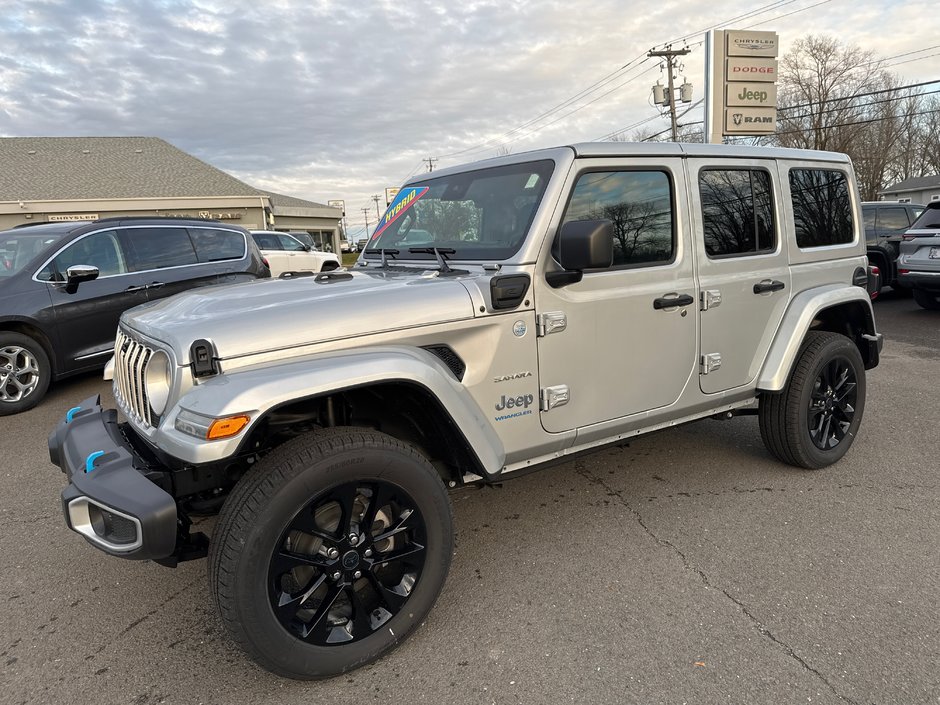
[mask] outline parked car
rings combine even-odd
[[[273,282],[175,298],[124,314],[114,380],[115,402],[128,421],[116,429],[115,412],[91,397],[69,412],[50,437],[49,456],[68,476],[61,496],[65,522],[95,548],[120,559],[151,559],[168,566],[208,555],[208,586],[220,620],[236,643],[261,665],[280,675],[304,679],[336,676],[380,658],[422,625],[441,590],[454,552],[454,525],[448,489],[471,483],[493,484],[684,422],[753,413],[759,421],[734,435],[759,433],[769,455],[790,466],[818,469],[839,461],[858,437],[866,402],[866,371],[878,365],[882,345],[868,293],[864,237],[851,160],[842,154],[727,145],[599,143],[556,147],[423,174],[406,183],[391,206],[399,216],[382,224],[353,269],[308,280]],[[572,561],[619,560],[602,535],[593,548],[562,546]],[[210,540],[190,517],[219,512]],[[533,540],[517,531],[499,551]],[[496,599],[487,605],[512,619],[512,607]],[[129,596],[158,577],[141,573]],[[645,605],[630,603],[640,620]],[[403,245],[413,235],[425,245]]]
[[[118,319],[126,309],[195,287],[243,281],[270,276],[258,250],[242,228],[204,220],[153,218],[115,218],[86,222],[48,223],[0,232],[0,415],[17,413],[33,407],[42,399],[51,381],[104,365],[113,353]]]
[[[897,262],[901,238],[926,207],[922,205],[890,201],[862,202],[862,209],[865,229],[868,258],[870,263],[878,267],[881,273],[881,285],[898,288]]]
[[[271,275],[275,277],[294,272],[327,272],[337,269],[340,265],[339,258],[335,254],[316,251],[309,245],[303,243],[291,234],[277,231],[251,230],[251,235],[271,269]]]
[[[911,289],[916,302],[925,309],[940,310],[940,202],[932,202],[926,208],[916,222],[905,234],[900,245],[900,256],[898,262],[898,273],[900,285]]]
[[[355,244],[351,243],[346,240],[340,240],[340,248],[342,253],[353,253],[357,251]]]

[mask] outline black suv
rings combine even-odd
[[[879,267],[881,274],[881,283],[896,289],[898,285],[897,274],[897,260],[899,253],[899,244],[905,232],[924,210],[925,206],[916,204],[888,201],[862,202],[868,257],[870,264]]]
[[[116,218],[87,222],[49,223],[19,227],[0,233],[0,417],[34,407],[44,395],[51,380],[103,366],[112,354],[119,315],[128,308],[198,286],[237,282],[271,276],[257,248],[244,229],[214,221],[158,218]]]

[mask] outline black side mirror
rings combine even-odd
[[[73,265],[66,270],[66,292],[71,294],[76,292],[80,283],[96,279],[99,275],[99,268],[89,265]]]
[[[613,222],[606,220],[593,220],[571,221],[563,225],[553,246],[553,254],[564,270],[559,272],[551,272],[546,275],[547,282],[555,288],[580,281],[584,270],[589,269],[606,268],[611,265],[613,257]]]

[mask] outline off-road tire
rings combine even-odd
[[[5,385],[0,391],[0,416],[16,414],[35,407],[46,394],[52,377],[52,368],[44,348],[33,338],[16,332],[0,331],[0,383]],[[29,373],[17,375],[17,370],[10,367],[18,365],[25,359],[34,361],[37,371],[35,376]],[[12,401],[12,397],[22,393],[13,378],[21,381],[28,378],[31,382],[29,391],[20,398]]]
[[[240,480],[225,503],[211,541],[208,562],[209,590],[221,620],[232,639],[261,666],[279,675],[305,680],[331,677],[372,662],[404,640],[424,620],[437,598],[446,578],[454,547],[452,511],[447,491],[436,469],[412,447],[387,435],[370,430],[333,428],[315,431],[283,444],[257,463]],[[269,567],[273,571],[272,557],[281,550],[283,537],[301,513],[335,488],[357,483],[379,482],[402,490],[413,500],[423,520],[426,553],[422,570],[403,608],[369,635],[345,645],[312,645],[289,631],[276,615],[270,601]]]
[[[780,393],[762,393],[759,410],[759,427],[765,447],[777,459],[790,465],[810,469],[818,469],[836,462],[848,451],[856,435],[863,416],[866,389],[864,364],[857,347],[849,338],[836,333],[811,331],[806,336],[787,384]],[[814,400],[814,388],[829,363],[848,370],[854,378],[855,390],[850,423],[841,439],[833,447],[824,449],[817,446],[810,431],[809,422]]]

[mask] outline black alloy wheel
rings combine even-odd
[[[300,680],[333,677],[370,663],[400,644],[426,619],[443,586],[454,550],[453,518],[447,490],[436,468],[413,446],[371,429],[335,428],[314,430],[279,446],[251,466],[226,499],[211,538],[208,565],[210,593],[222,622],[231,638],[260,665],[277,674]]]
[[[401,488],[391,483],[377,482],[351,482],[332,488],[314,499],[293,518],[279,541],[270,563],[268,578],[270,603],[280,624],[293,635],[306,642],[323,646],[357,641],[380,629],[405,606],[421,578],[426,558],[426,528],[420,511],[413,499]]]
[[[829,361],[822,369],[814,381],[807,420],[810,437],[817,448],[824,451],[831,450],[844,440],[854,420],[858,385],[853,367],[845,357],[838,357]]]
[[[761,436],[768,451],[779,460],[790,465],[810,469],[817,469],[836,463],[851,447],[858,432],[864,412],[866,385],[864,361],[855,342],[844,335],[827,331],[809,331],[806,335],[784,389],[779,392],[765,392],[761,394],[758,413]]]

